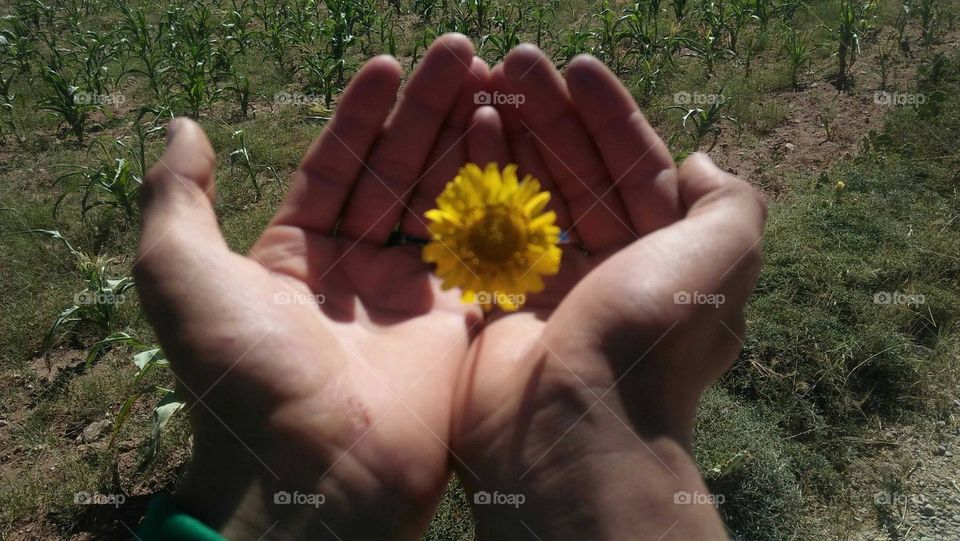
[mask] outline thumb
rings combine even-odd
[[[693,266],[687,274],[699,277],[703,291],[722,291],[735,306],[741,306],[752,291],[762,264],[761,244],[767,213],[767,206],[762,195],[748,183],[718,168],[706,154],[694,153],[685,160],[678,171],[680,195],[687,212],[686,217],[679,225],[685,229],[685,243],[698,246],[689,260]]]
[[[706,154],[698,152],[689,156],[681,165],[678,172],[679,190],[682,202],[688,213],[688,217],[711,212],[719,214],[733,213],[726,215],[739,225],[761,231],[766,220],[767,206],[762,195],[748,183],[730,174],[716,166]]]
[[[141,233],[134,269],[138,284],[149,286],[158,281],[184,277],[203,264],[201,258],[227,248],[218,227],[213,208],[215,185],[215,154],[202,128],[190,119],[176,119],[169,124],[166,151],[146,174],[140,194],[141,216]]]

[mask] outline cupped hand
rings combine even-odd
[[[723,539],[723,527],[711,506],[675,506],[674,494],[706,490],[688,454],[697,402],[703,389],[727,369],[740,349],[744,326],[742,308],[758,276],[765,203],[749,185],[717,169],[705,155],[693,154],[677,169],[666,146],[642,116],[628,91],[597,59],[584,56],[573,60],[563,77],[535,46],[520,46],[492,71],[491,89],[523,98],[503,101],[522,104],[479,108],[467,140],[471,162],[519,163],[520,174],[531,173],[553,194],[552,205],[561,227],[576,241],[564,246],[560,274],[546,280],[546,290],[529,298],[522,312],[491,317],[472,344],[455,399],[452,444],[462,478],[483,504],[484,492],[523,495],[523,505],[475,505],[482,538],[538,538]]]
[[[269,538],[394,539],[415,537],[428,520],[447,478],[450,414],[456,376],[480,313],[475,307],[462,305],[455,293],[442,292],[416,246],[387,244],[406,209],[430,203],[428,193],[452,178],[467,156],[465,135],[474,107],[473,96],[490,75],[464,36],[446,35],[431,47],[393,108],[402,75],[400,65],[390,57],[373,58],[358,73],[338,104],[335,116],[305,156],[282,206],[247,256],[231,252],[220,233],[213,207],[215,156],[200,126],[189,120],[176,120],[169,128],[167,151],[151,170],[143,187],[143,223],[135,273],[143,304],[185,396],[195,431],[193,462],[175,497],[185,509],[231,538]]]

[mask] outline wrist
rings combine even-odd
[[[398,487],[390,488],[388,479],[366,468],[352,456],[340,454],[341,460],[328,459],[323,453],[309,453],[290,448],[289,443],[265,447],[257,445],[249,448],[233,441],[237,444],[206,445],[198,440],[194,448],[194,458],[174,497],[175,502],[185,511],[229,539],[260,539],[266,536],[272,539],[415,539],[429,518],[423,509],[432,509],[432,503],[415,497]]]
[[[480,488],[471,496],[479,540],[529,539],[531,531],[542,539],[586,539],[609,540],[632,539],[684,539],[727,540],[724,526],[694,463],[684,449],[670,439],[658,438],[653,440],[637,440],[635,444],[606,448],[598,440],[593,451],[585,450],[579,460],[572,457],[560,458],[568,451],[560,450],[554,459],[545,458],[517,480],[499,483],[481,474]],[[570,449],[578,445],[557,444]]]
[[[657,370],[654,357],[645,358],[627,378],[620,379],[622,363],[599,353],[582,350],[564,357],[566,363],[543,361],[544,368],[524,388],[528,390],[515,405],[501,408],[497,415],[514,419],[493,424],[511,427],[499,433],[481,432],[477,441],[465,442],[463,456],[473,469],[462,476],[471,494],[480,539],[529,538],[531,531],[541,538],[636,539],[638,531],[657,539],[676,523],[670,535],[678,538],[725,539],[725,530],[714,506],[675,504],[685,494],[709,494],[689,453],[695,410],[700,388],[671,386]],[[548,348],[552,355],[565,349],[556,346]],[[572,375],[578,366],[590,367]]]

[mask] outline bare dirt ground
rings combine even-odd
[[[720,166],[757,186],[771,199],[777,199],[786,189],[783,177],[797,173],[816,174],[856,155],[863,139],[871,130],[880,130],[883,126],[883,117],[895,106],[877,103],[877,93],[883,91],[879,59],[881,46],[893,38],[893,29],[887,29],[864,43],[862,53],[852,69],[854,84],[850,90],[840,91],[826,79],[830,70],[817,69],[805,76],[807,83],[801,90],[790,90],[764,95],[763,99],[779,103],[788,111],[786,119],[769,134],[752,143],[736,136],[734,131],[727,131],[711,154]],[[914,87],[921,56],[915,52],[908,57],[895,50],[889,71],[886,91],[906,93]],[[930,49],[934,53],[955,50],[960,42],[960,32],[955,31],[946,35]],[[909,37],[913,43],[918,43],[919,35],[915,30]]]

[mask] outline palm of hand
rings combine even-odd
[[[446,37],[432,48],[407,86],[403,101],[390,113],[400,78],[399,66],[392,59],[376,58],[360,71],[342,99],[336,117],[304,159],[285,202],[247,258],[229,251],[218,231],[212,209],[213,152],[198,125],[182,121],[171,127],[166,154],[150,173],[144,187],[144,217],[136,273],[145,308],[185,393],[197,435],[191,469],[177,497],[206,521],[235,535],[262,534],[261,499],[280,489],[325,494],[324,523],[371,538],[412,535],[423,523],[446,480],[451,403],[458,370],[480,310],[461,304],[455,292],[442,293],[416,246],[386,246],[387,236],[404,211],[395,194],[413,191],[412,205],[430,204],[419,188],[453,176],[466,151],[461,141],[474,90],[486,73],[473,61],[471,44],[463,38]],[[238,505],[254,510],[254,518],[239,526],[224,526]],[[285,520],[282,526],[295,534],[298,520]],[[297,509],[279,508],[266,513],[299,513]]]
[[[501,92],[526,95],[524,106],[477,112],[478,137],[507,144],[478,141],[471,145],[471,162],[519,162],[521,171],[552,181],[553,208],[563,229],[574,233],[586,249],[565,246],[560,274],[547,280],[545,291],[530,298],[522,312],[492,318],[471,346],[455,405],[453,448],[465,465],[461,471],[468,484],[495,490],[497,482],[516,483],[534,467],[547,468],[554,448],[588,415],[618,432],[610,441],[665,435],[681,446],[689,446],[695,403],[703,388],[722,373],[739,350],[743,324],[740,311],[756,277],[762,207],[748,186],[705,164],[698,156],[678,172],[668,151],[637,110],[635,103],[613,74],[594,59],[576,59],[568,68],[565,81],[537,49],[521,46],[491,76]],[[726,304],[720,308],[677,303],[674,296],[685,291],[726,292]],[[731,193],[730,203],[710,201],[723,190]],[[742,223],[729,223],[739,212]]]

